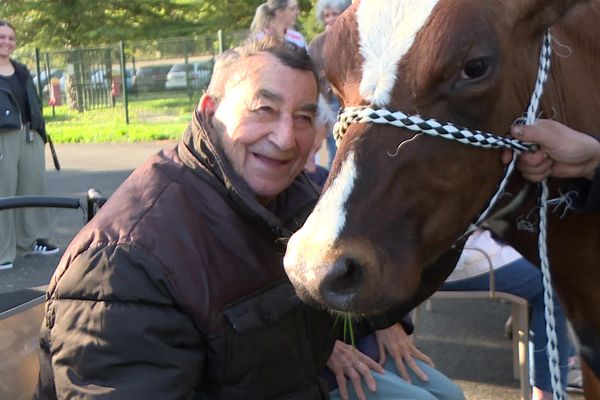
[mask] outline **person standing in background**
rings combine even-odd
[[[16,33],[14,27],[6,21],[0,19],[0,197],[20,195],[41,195],[46,193],[45,178],[45,162],[44,145],[47,140],[44,121],[39,100],[29,71],[26,66],[9,58],[16,47]],[[58,253],[59,249],[47,241],[50,235],[50,218],[46,208],[24,208],[15,210],[5,210],[0,213],[0,269],[12,268],[18,249],[28,255],[46,255]]]
[[[295,27],[299,13],[299,8],[297,0],[269,0],[257,7],[254,18],[251,25],[251,36],[256,39],[260,39],[266,35],[269,35],[284,39],[302,48],[306,48],[306,41],[301,33],[293,29]]]
[[[330,167],[336,152],[337,148],[332,132],[335,121],[335,117],[340,106],[338,99],[334,95],[330,85],[324,74],[325,55],[323,53],[323,47],[327,32],[334,23],[339,15],[351,4],[351,0],[318,0],[316,6],[316,17],[325,27],[325,31],[316,36],[310,43],[308,48],[309,54],[319,73],[321,95],[334,118],[328,121],[323,128],[327,131],[326,138],[326,142],[328,157],[328,166]]]

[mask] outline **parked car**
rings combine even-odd
[[[90,82],[96,87],[100,87],[106,89],[110,89],[112,84],[113,83],[108,81],[107,73],[104,69],[100,69],[93,72],[90,76]],[[133,74],[131,68],[126,68],[126,86],[129,93],[132,89],[133,79]],[[112,72],[112,76],[121,76],[121,71],[113,68]]]
[[[189,77],[189,87],[197,89],[206,87],[210,81],[212,74],[213,64],[214,64],[212,60],[203,61],[190,63],[187,64],[183,63],[173,65],[167,75],[167,79],[165,85],[165,89],[184,89],[188,87],[188,84],[186,76],[186,66],[187,68],[187,74]]]
[[[164,90],[167,79],[167,75],[173,65],[170,64],[166,65],[154,65],[140,66],[136,71],[133,77],[131,92],[136,92],[153,91]]]
[[[55,77],[60,79],[64,76],[64,71],[60,69],[51,69],[50,74],[50,79],[55,78]],[[43,88],[48,84],[48,80],[46,74],[46,70],[42,70],[41,72],[40,70],[40,80],[42,88]],[[38,84],[38,80],[36,75],[33,75],[33,81],[37,89]]]

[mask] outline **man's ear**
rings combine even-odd
[[[197,114],[199,119],[203,121],[210,126],[214,125],[212,121],[216,111],[217,105],[214,98],[208,94],[204,93],[201,97],[198,105],[196,109]]]

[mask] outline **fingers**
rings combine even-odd
[[[428,382],[428,377],[424,372],[416,363],[413,357],[408,357],[406,361],[411,370],[415,373],[420,380],[424,382]]]
[[[397,372],[403,379],[409,383],[411,383],[412,382],[410,376],[407,371],[402,358],[400,357],[395,357],[394,359]]]
[[[518,139],[526,142],[539,143],[544,147],[548,139],[554,139],[555,133],[558,129],[553,125],[557,124],[554,121],[541,119],[536,121],[534,125],[515,125],[511,126],[511,135]]]
[[[362,392],[361,375],[364,380],[368,388],[372,392],[376,392],[376,383],[374,378],[371,372],[371,369],[364,364],[360,363],[362,364],[357,365],[356,370],[358,373],[356,379],[353,378],[353,382],[357,382],[360,388]],[[355,383],[355,390],[357,385]],[[357,391],[358,393],[358,388]]]
[[[347,381],[345,376],[344,373],[339,372],[335,374],[336,382],[337,380],[338,387],[342,400],[348,400],[349,396],[347,386]]]
[[[525,178],[534,182],[538,182],[548,177],[552,172],[553,162],[543,151],[537,151],[533,153],[525,153],[520,155],[517,166]]]
[[[414,356],[418,359],[424,362],[430,366],[434,368],[435,368],[435,365],[432,359],[428,356],[415,347],[413,353]]]
[[[379,365],[382,366],[385,364],[387,357],[387,353],[383,344],[382,341],[378,340],[377,343],[378,347]]]
[[[501,160],[503,164],[504,165],[508,165],[512,160],[513,155],[513,151],[510,149],[502,149],[501,154]]]
[[[361,364],[366,366],[369,370],[373,370],[379,373],[383,374],[385,370],[384,369],[381,364],[371,358],[363,353],[359,352],[358,351],[359,356],[357,358],[357,362],[361,363]]]

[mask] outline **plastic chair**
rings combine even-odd
[[[431,311],[431,299],[441,300],[446,299],[498,299],[510,302],[512,310],[512,340],[513,362],[513,378],[520,380],[521,400],[527,400],[531,399],[531,388],[529,376],[529,354],[528,350],[529,346],[529,306],[527,300],[512,294],[495,290],[495,285],[494,272],[491,260],[487,254],[480,249],[476,248],[464,248],[463,252],[471,250],[483,253],[487,260],[490,268],[490,290],[474,291],[437,291],[428,299],[418,307],[415,310],[413,321],[416,326],[421,307],[425,306],[426,311]]]

